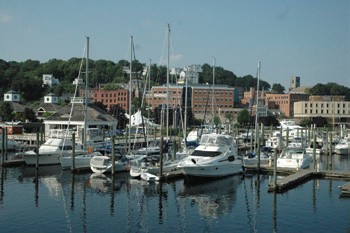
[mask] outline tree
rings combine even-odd
[[[272,86],[272,91],[277,92],[275,93],[283,94],[285,90],[285,88],[279,83],[274,83]]]
[[[247,126],[249,124],[250,120],[250,115],[248,110],[246,109],[244,109],[239,112],[238,111],[237,118],[237,122],[242,126]]]
[[[277,116],[267,116],[265,117],[259,117],[259,122],[264,124],[266,126],[279,126],[280,124],[276,117]]]
[[[214,118],[214,124],[217,130],[218,130],[219,127],[221,123],[220,117],[217,115],[215,115]]]
[[[125,110],[118,104],[117,105],[113,105],[111,106],[109,111],[107,112],[117,119],[118,123],[117,124],[117,128],[120,129],[125,129],[129,121],[125,114]]]
[[[35,122],[39,121],[37,120],[35,112],[34,113],[33,109],[25,107],[24,112],[20,112],[15,114],[15,119],[22,122],[26,122],[27,121],[31,122]]]
[[[2,121],[11,121],[13,118],[13,109],[9,102],[2,102],[0,105],[0,116],[2,119]]]

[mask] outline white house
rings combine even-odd
[[[4,95],[4,101],[11,102],[20,102],[20,94],[19,94],[15,91],[13,90],[11,90],[7,92]]]
[[[43,74],[43,84],[45,85],[49,85],[51,87],[59,84],[59,80],[55,78],[54,78],[52,74]]]

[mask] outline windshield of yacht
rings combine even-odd
[[[232,143],[232,137],[230,141],[230,137],[227,137],[223,135],[202,135],[200,144],[212,144],[223,145],[231,145]]]
[[[282,156],[282,157],[285,156],[289,156],[295,154],[293,155],[298,154],[303,154],[304,152],[303,148],[287,148],[283,151]]]
[[[192,156],[208,157],[213,157],[217,156],[221,154],[221,152],[217,151],[207,151],[195,150],[192,154]]]

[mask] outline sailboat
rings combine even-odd
[[[93,151],[92,147],[91,146],[87,147],[87,124],[86,119],[88,99],[88,94],[87,89],[88,91],[89,69],[89,64],[88,66],[89,58],[89,37],[86,37],[87,40],[86,45],[86,78],[86,82],[84,102],[85,102],[84,109],[84,138],[83,136],[84,142],[83,140],[84,149],[75,152],[74,158],[73,158],[72,157],[73,155],[71,150],[67,156],[67,154],[60,156],[59,159],[61,165],[63,169],[68,169],[73,168],[73,160],[74,159],[74,168],[81,170],[84,169],[90,169],[90,163],[91,159],[95,156],[102,156],[102,154],[101,153],[97,151]],[[77,82],[77,86],[78,84],[80,82]],[[73,109],[73,105],[72,105],[72,111]],[[80,78],[80,74],[79,77],[77,78]]]
[[[257,147],[260,147],[260,145],[257,145],[259,133],[258,123],[258,119],[259,99],[259,83],[260,77],[261,61],[258,62],[257,77],[257,81],[256,100],[256,104],[255,123],[255,133],[254,137],[255,147],[253,152],[250,152],[246,154],[243,158],[243,163],[246,167],[246,165],[251,165],[255,166],[259,165],[263,165],[265,166],[269,164],[270,158],[267,153],[262,153],[258,152]],[[260,153],[260,155],[257,154]]]
[[[95,156],[91,159],[90,163],[90,167],[93,172],[101,174],[104,173],[113,172],[111,173],[118,172],[125,172],[129,170],[129,160],[124,155],[118,154],[119,155],[114,155],[116,156],[114,162],[113,159],[109,156]],[[130,153],[131,149],[130,139],[131,131],[131,110],[132,80],[132,62],[133,40],[133,36],[130,36],[131,55],[130,68],[130,72],[129,93],[129,130],[128,137],[129,135],[128,153]]]

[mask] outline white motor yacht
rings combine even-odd
[[[335,147],[335,153],[341,155],[346,155],[350,154],[350,137],[346,137],[342,139],[341,139],[337,145]]]
[[[74,158],[75,162],[74,163],[74,167],[77,169],[90,169],[90,162],[93,156],[102,156],[102,154],[100,152],[96,151],[90,152],[92,151],[81,151],[76,153]],[[60,157],[60,162],[63,170],[64,169],[71,169],[73,166],[73,162],[72,155],[68,156],[64,156]]]
[[[312,156],[310,154],[306,153],[305,148],[299,147],[286,147],[281,153],[279,157],[277,159],[277,167],[284,168],[289,168],[302,169],[307,168],[309,167],[312,160]]]
[[[194,151],[193,153],[182,160],[178,163],[178,167],[182,169],[182,171],[186,176],[201,177],[222,177],[239,173],[242,171],[242,160],[238,159],[237,152],[237,148],[235,144],[232,136],[228,135],[211,133],[212,134],[203,134],[199,145]]]
[[[44,144],[39,147],[39,162],[38,160],[39,165],[47,165],[60,164],[60,158],[64,156],[68,156],[72,155],[73,143],[71,139],[69,139],[50,137]],[[36,165],[37,161],[37,154],[35,150],[30,150],[32,151],[27,151],[23,153],[23,159],[27,165],[31,166]],[[77,153],[82,150],[82,145],[76,144],[75,148]]]

